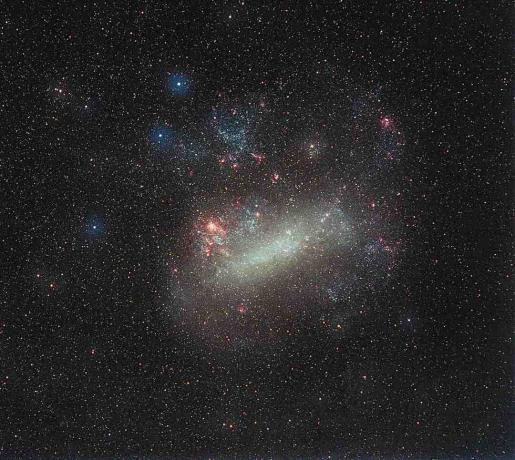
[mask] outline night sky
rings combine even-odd
[[[0,458],[344,459],[469,459],[512,458],[511,376],[512,324],[511,2],[423,1],[390,2],[326,1],[164,1],[58,2],[12,2],[1,11],[0,176],[2,203],[0,314]]]

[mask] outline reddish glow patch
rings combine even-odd
[[[266,157],[264,154],[257,154],[251,153],[252,156],[255,160],[258,165],[265,161]]]
[[[206,257],[210,257],[214,252],[223,253],[225,252],[224,247],[225,241],[227,234],[227,230],[220,219],[213,218],[205,222],[200,224],[198,231],[201,241],[202,252]]]
[[[227,166],[234,170],[238,170],[240,168],[240,164],[239,164],[234,156],[230,154],[226,154],[218,158],[218,162],[220,166]]]
[[[279,181],[280,177],[281,176],[277,173],[273,173],[271,177],[272,183],[277,183]]]
[[[214,243],[213,241],[208,241],[205,246],[204,249],[204,254],[208,257],[210,257],[212,255]]]
[[[244,304],[242,303],[237,306],[237,310],[240,314],[244,314],[248,312],[248,307]]]
[[[394,124],[393,119],[391,116],[386,115],[380,118],[380,125],[382,129],[386,130],[393,129]]]
[[[206,225],[206,229],[209,233],[214,234],[225,235],[226,231],[221,224],[216,222],[212,220],[210,220]]]

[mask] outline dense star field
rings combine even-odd
[[[510,148],[511,6],[508,2],[254,2],[248,1],[192,2],[150,0],[119,2],[17,2],[2,10],[2,151],[0,177],[3,192],[2,283],[0,310],[0,458],[342,459],[347,458],[402,459],[511,458],[512,193]]]

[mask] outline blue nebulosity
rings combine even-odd
[[[175,73],[168,76],[167,86],[170,93],[176,96],[185,96],[189,93],[190,87],[190,82],[189,78],[185,75],[180,73]]]
[[[259,220],[257,216],[256,210],[254,209],[245,208],[243,211],[242,224],[245,230],[251,233],[255,232],[258,226],[258,222]]]
[[[154,126],[150,131],[149,139],[151,144],[154,149],[161,151],[168,151],[171,149],[173,141],[173,132],[168,126]]]
[[[222,112],[215,115],[217,135],[227,144],[234,154],[238,155],[246,151],[249,146],[248,132],[250,122],[248,113],[244,111],[232,113]]]
[[[105,226],[105,220],[100,216],[95,214],[91,215],[86,219],[84,231],[87,236],[94,238],[104,235],[106,229]]]
[[[352,102],[352,118],[356,120],[361,118],[364,116],[366,108],[366,101],[361,98],[355,98]]]
[[[176,131],[165,125],[157,125],[150,129],[149,137],[149,141],[154,151],[166,154],[166,158],[180,160],[190,162],[195,162],[204,158],[207,150],[199,139],[184,132]]]
[[[380,135],[376,155],[376,160],[379,167],[383,168],[393,167],[395,162],[399,159],[400,152],[399,145],[399,138],[398,133],[391,131],[383,131]]]
[[[344,301],[349,298],[352,294],[359,286],[359,281],[358,277],[354,274],[349,273],[346,277],[342,277],[334,280],[327,286],[326,291],[330,301],[334,303],[338,303]]]
[[[207,148],[197,139],[187,134],[183,133],[178,133],[177,138],[174,143],[174,151],[176,158],[186,161],[191,162],[195,162],[201,160],[206,156]]]
[[[373,240],[368,243],[364,249],[363,265],[376,273],[384,272],[387,268],[391,260],[391,255],[385,246],[381,241],[377,240]]]

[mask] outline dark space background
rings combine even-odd
[[[511,202],[510,113],[512,12],[510,2],[354,2],[166,1],[115,2],[12,2],[1,9],[2,74],[0,160],[2,204],[0,335],[0,456],[77,458],[146,456],[185,458],[511,458]],[[195,165],[191,183],[188,164],[170,165],[153,152],[148,130],[158,121],[169,120],[183,125],[200,123],[223,93],[227,99],[244,100],[252,95],[274,98],[278,112],[294,110],[301,126],[322,118],[340,91],[350,97],[378,90],[406,137],[401,167],[411,180],[403,189],[403,216],[411,216],[395,281],[373,300],[378,305],[341,335],[328,338],[309,323],[271,347],[253,350],[223,349],[207,346],[162,314],[170,300],[163,263],[163,241],[180,230],[201,187],[207,193],[217,180],[210,166]],[[166,77],[177,72],[188,77],[188,95],[167,94]],[[282,126],[279,117],[270,126],[270,136]]]

